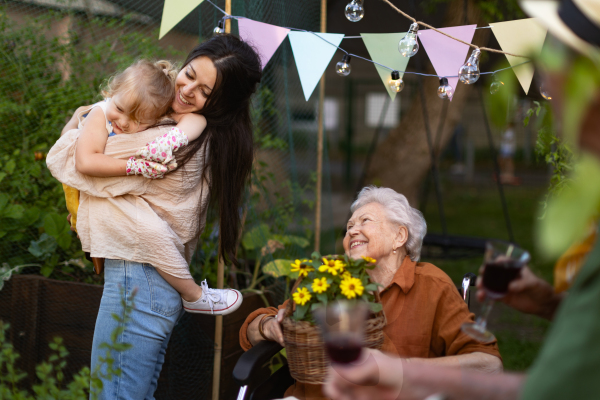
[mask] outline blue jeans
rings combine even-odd
[[[98,399],[122,399],[126,400],[139,399],[153,399],[169,339],[176,323],[183,312],[180,295],[165,281],[151,265],[128,261],[106,259],[104,270],[105,281],[103,294],[94,333],[91,368],[93,372],[99,363],[99,357],[105,357],[106,349],[99,348],[102,343],[111,343],[111,334],[120,324],[112,317],[113,313],[123,316],[123,308],[121,302],[123,293],[129,297],[136,288],[137,293],[134,299],[135,307],[122,333],[117,338],[118,342],[132,344],[132,348],[120,353],[113,352],[114,363],[113,368],[122,370],[121,376],[113,376],[110,381],[103,381],[103,389]],[[106,365],[102,365],[102,371],[106,371]]]

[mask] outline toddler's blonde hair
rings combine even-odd
[[[157,120],[169,111],[175,96],[175,82],[178,68],[170,62],[165,60],[154,62],[142,59],[137,61],[123,71],[109,78],[102,91],[102,95],[106,98],[112,97],[119,94],[128,96],[129,103],[127,112],[129,117],[138,122],[144,119]]]

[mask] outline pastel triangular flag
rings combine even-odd
[[[260,22],[245,18],[238,19],[239,35],[243,40],[250,43],[256,48],[260,56],[262,69],[266,65],[280,45],[289,33],[290,29],[285,28]]]
[[[327,66],[345,35],[343,34],[322,33],[296,32],[293,31],[288,34],[305,97],[307,101],[313,92]]]
[[[456,91],[459,80],[457,76],[460,68],[464,63],[467,56],[470,52],[470,46],[452,39],[440,33],[433,30],[423,30],[418,32],[418,36],[438,76],[447,77],[449,85]],[[469,25],[444,28],[438,30],[471,44],[477,24]]]
[[[400,72],[401,78],[410,58],[401,55],[398,51],[398,43],[406,34],[406,32],[398,33],[373,34],[361,33],[362,38],[372,60]],[[374,65],[388,93],[393,101],[398,93],[392,91],[388,84],[391,77],[392,71],[379,65],[375,64]]]
[[[543,27],[535,18],[529,18],[520,20],[492,23],[490,26],[502,50],[510,53],[528,56],[535,56],[539,55],[543,46],[548,28]],[[527,95],[534,73],[534,64],[530,62],[513,68],[513,70]],[[510,65],[514,66],[529,60],[526,58],[506,55]]]
[[[165,0],[159,34],[159,40],[165,35],[174,27],[186,16],[200,4],[204,1],[202,0]]]

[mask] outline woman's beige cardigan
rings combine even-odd
[[[77,227],[83,250],[91,253],[92,257],[126,260],[150,264],[177,278],[190,279],[189,262],[196,247],[199,235],[205,223],[208,195],[208,182],[200,178],[205,154],[204,147],[181,168],[162,179],[153,180],[140,176],[128,176],[104,178],[92,177],[78,173],[75,167],[75,152],[80,130],[74,129],[62,136],[47,154],[47,165],[53,176],[59,181],[80,191],[80,201]],[[158,127],[134,134],[121,134],[109,138],[104,153],[109,156],[126,160],[148,142],[167,132],[172,127]]]

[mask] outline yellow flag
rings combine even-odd
[[[159,40],[165,35],[174,27],[186,16],[200,4],[204,1],[202,0],[165,0],[162,17],[159,35]]]
[[[491,23],[490,26],[502,50],[510,53],[527,56],[536,56],[540,53],[547,33],[547,29],[537,22],[535,18],[528,18],[519,20]],[[534,73],[534,67],[532,62],[517,66],[513,70],[527,95]],[[528,60],[527,58],[511,56],[507,55],[508,62],[513,66],[520,64]]]

